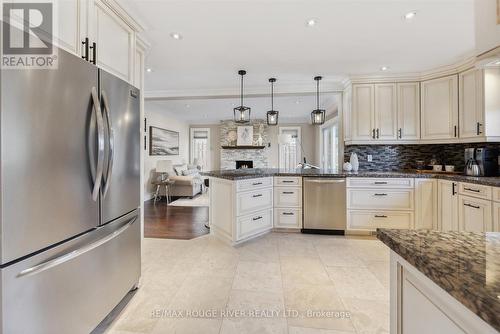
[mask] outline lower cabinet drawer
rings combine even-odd
[[[465,183],[459,183],[459,194],[461,195],[465,195],[483,199],[491,200],[492,198],[492,187],[488,186],[475,184]]]
[[[348,217],[347,226],[348,230],[368,230],[373,231],[377,228],[411,229],[413,228],[414,222],[414,212],[399,212],[377,211],[348,211]]]
[[[242,240],[270,229],[273,227],[273,211],[272,209],[273,208],[257,212],[251,215],[244,216],[237,219],[236,230],[236,241]]]
[[[392,190],[382,189],[378,190],[364,189],[348,189],[347,202],[348,208],[355,209],[364,209],[387,210],[413,210],[414,204],[414,190]]]
[[[246,179],[237,181],[236,186],[237,191],[245,191],[257,189],[259,188],[270,187],[273,185],[273,178],[271,177],[263,177],[265,178]]]
[[[263,189],[256,190],[249,192],[237,193],[236,214],[238,216],[244,215],[253,212],[264,209],[271,208],[273,204],[273,188],[265,188]]]
[[[279,228],[292,228],[297,229],[302,228],[302,210],[293,208],[274,208],[274,227]]]
[[[274,207],[302,207],[302,187],[274,187]]]

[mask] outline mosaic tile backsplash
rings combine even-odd
[[[464,158],[464,148],[470,148],[485,147],[496,148],[500,153],[500,143],[475,143],[473,144],[444,144],[412,145],[354,145],[346,146],[344,150],[344,161],[349,161],[351,152],[355,152],[358,155],[360,170],[369,171],[395,171],[405,169],[415,169],[417,165],[416,160],[422,160],[428,165],[431,159],[437,159],[439,164],[455,165],[455,170],[459,171],[463,170],[465,165]],[[368,163],[367,156],[371,154],[373,157],[373,161]]]

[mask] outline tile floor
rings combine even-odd
[[[143,274],[140,288],[114,321],[108,326],[107,334],[159,333],[239,333],[335,334],[340,333],[389,333],[389,251],[382,243],[375,239],[279,233],[272,233],[236,248],[229,247],[210,235],[191,240],[145,239],[143,245]],[[161,315],[164,310],[200,310],[265,311],[267,316],[273,311],[281,316],[255,318],[238,316],[186,318]],[[308,311],[324,311],[349,312],[351,317],[321,316],[308,316]],[[289,310],[289,317],[281,317],[283,310]]]

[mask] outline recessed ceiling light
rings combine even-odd
[[[409,12],[404,15],[404,19],[407,20],[411,20],[415,18],[417,14],[417,12],[415,11],[411,11]]]
[[[495,62],[494,61],[494,65],[500,65],[500,60],[499,60]]]
[[[146,72],[151,73],[152,71],[152,69],[151,68],[147,68],[146,71]]]
[[[178,40],[182,39],[182,35],[178,33],[171,33],[170,36],[174,39]]]
[[[185,106],[186,108],[190,108],[191,107],[190,104],[186,104]]]
[[[389,67],[385,66],[383,66],[379,69],[382,71],[386,71],[389,70]]]
[[[300,100],[296,100],[295,103],[296,104],[300,104]]]
[[[317,20],[315,19],[311,19],[313,18],[309,19],[306,21],[306,25],[309,27],[312,27],[316,25],[317,24]]]

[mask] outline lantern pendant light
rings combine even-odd
[[[311,116],[312,124],[315,125],[320,125],[324,124],[325,120],[325,111],[324,109],[320,109],[319,98],[319,83],[322,78],[321,76],[317,76],[313,78],[317,83],[317,95],[316,93],[317,101],[317,109],[316,109],[311,112]]]
[[[267,124],[273,126],[278,124],[278,118],[279,112],[274,110],[274,82],[276,82],[276,78],[270,78],[269,81],[271,84],[271,110],[267,111]]]
[[[245,74],[246,76],[246,72],[245,70],[241,70],[237,72],[241,77],[241,88],[240,99],[241,103],[239,107],[234,108],[234,122],[243,124],[244,123],[248,123],[250,122],[250,118],[251,108],[249,107],[245,107],[243,104],[243,78]]]

